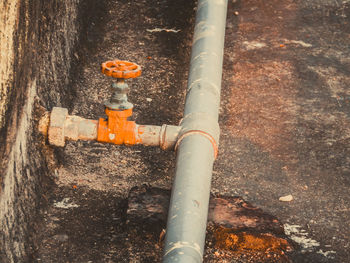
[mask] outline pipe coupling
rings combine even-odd
[[[219,140],[220,132],[220,128],[218,122],[212,117],[206,113],[198,112],[200,113],[191,113],[185,116],[182,120],[180,124],[182,128],[180,132],[175,146],[175,150],[177,149],[183,139],[189,136],[194,135],[201,135],[209,140],[213,147],[214,152],[214,156],[216,159],[218,152]]]

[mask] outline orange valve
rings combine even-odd
[[[133,78],[137,77],[141,75],[141,67],[135,63],[129,62],[127,61],[115,60],[105,62],[101,64],[102,73],[112,77],[117,78],[117,82],[112,84],[112,89],[113,93],[109,100],[104,103],[107,118],[100,118],[98,128],[97,140],[101,142],[105,142],[117,144],[123,144],[132,145],[138,143],[137,132],[135,121],[129,121],[128,118],[132,116],[133,104],[128,101],[127,94],[129,90],[129,86],[125,83],[124,79]]]
[[[135,63],[127,61],[115,60],[113,61],[109,61],[102,63],[101,68],[102,73],[108,76],[114,77],[115,78],[122,79],[135,78],[141,75],[141,67]]]
[[[110,100],[105,103],[106,107],[112,110],[124,110],[129,109],[133,107],[131,103],[127,101],[127,94],[129,90],[129,86],[125,83],[125,79],[137,77],[141,75],[141,67],[135,63],[127,61],[123,61],[117,59],[113,61],[109,61],[102,63],[101,68],[102,73],[108,76],[112,77],[117,78],[117,82],[112,84],[112,89],[114,92]]]

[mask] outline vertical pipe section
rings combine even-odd
[[[168,217],[163,262],[168,263],[172,262],[195,263],[202,262],[204,248],[211,180],[213,163],[215,158],[219,136],[218,115],[219,111],[222,69],[224,40],[227,6],[227,0],[199,0],[198,4],[192,48],[191,60],[184,116],[181,126],[182,126],[177,145],[177,157],[175,175]]]

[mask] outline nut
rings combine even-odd
[[[48,131],[48,139],[50,144],[53,145],[57,146],[64,147],[65,143],[65,137],[64,128],[66,119],[68,115],[68,111],[66,108],[54,107],[52,110],[50,118],[50,123]]]

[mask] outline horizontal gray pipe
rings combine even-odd
[[[202,262],[204,248],[211,180],[213,163],[216,155],[220,132],[218,121],[222,72],[223,52],[227,5],[227,0],[199,0],[198,4],[192,48],[191,61],[183,122],[181,124],[182,128],[177,145],[177,157],[175,175],[168,217],[163,262],[167,263],[174,262],[191,263],[197,263]]]

